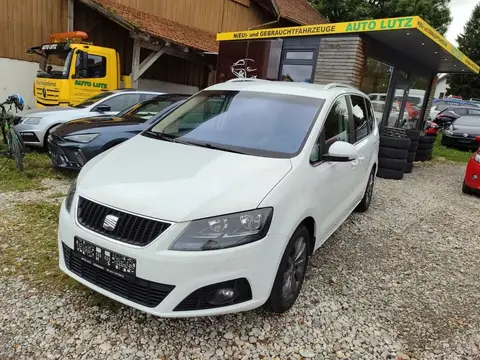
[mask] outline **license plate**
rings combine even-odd
[[[460,140],[459,138],[458,142],[463,143],[471,143],[472,141],[473,140],[467,139],[462,139]]]
[[[106,271],[121,277],[126,277],[124,275],[135,276],[136,272],[136,260],[134,259],[100,247],[78,237],[75,237],[74,250],[80,256],[82,260]]]

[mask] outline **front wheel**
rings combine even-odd
[[[268,310],[275,313],[283,313],[289,310],[295,302],[300,292],[304,279],[308,262],[308,246],[310,239],[310,235],[306,227],[301,224],[296,230],[289,241],[281,260],[270,296],[265,305]]]
[[[15,159],[17,169],[20,171],[24,170],[23,164],[23,160],[25,152],[25,148],[22,140],[19,134],[13,128],[9,128],[8,135],[7,133],[9,147],[9,151],[12,158]]]

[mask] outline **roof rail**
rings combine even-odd
[[[234,78],[226,81],[227,83],[238,82],[262,82],[268,81],[268,80],[253,78]]]
[[[324,86],[326,90],[334,88],[348,88],[358,90],[358,89],[353,86],[347,84],[339,83],[330,83]]]

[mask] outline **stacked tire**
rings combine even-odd
[[[409,137],[411,141],[407,156],[407,163],[405,169],[405,173],[410,173],[414,170],[413,169],[414,164],[413,163],[415,159],[416,153],[418,147],[418,143],[420,136],[420,131],[418,130],[406,130],[407,137]]]
[[[415,156],[415,160],[413,161],[418,161],[422,162],[427,161],[432,159],[433,149],[434,143],[436,138],[437,137],[433,136],[423,135],[425,136],[420,136],[418,140],[418,145]]]
[[[407,164],[407,158],[410,147],[411,141],[404,129],[391,128],[385,127],[380,139],[379,156],[377,176],[381,178],[399,180],[403,178]]]

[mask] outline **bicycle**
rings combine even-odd
[[[19,103],[16,97],[10,96],[2,103],[0,103],[0,125],[2,132],[4,142],[6,146],[6,151],[0,151],[0,155],[15,159],[16,167],[19,171],[24,171],[23,160],[25,153],[25,145],[19,133],[14,129],[13,122],[14,116],[8,113],[5,107],[10,105],[9,111],[14,106],[16,111],[23,109],[23,103]]]

